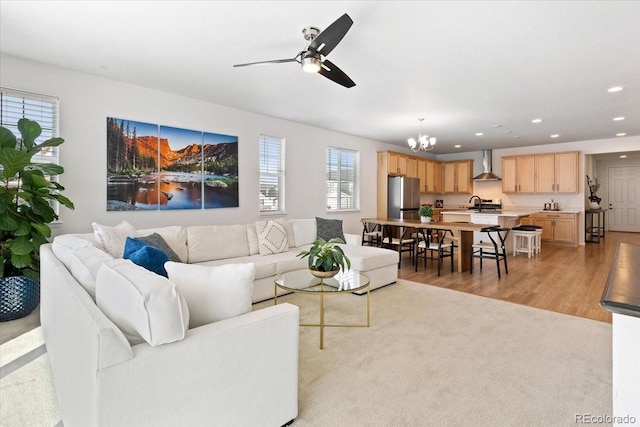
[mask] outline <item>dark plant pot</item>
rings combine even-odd
[[[35,282],[23,276],[0,277],[0,321],[7,321],[21,318],[29,314],[38,306],[40,297],[40,286],[38,282]]]

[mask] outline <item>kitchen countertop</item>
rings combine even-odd
[[[467,210],[465,211],[443,211],[442,214],[453,215],[484,215],[488,216],[509,217],[514,217],[516,218],[530,215],[536,211],[511,211],[507,210],[497,211],[484,211],[480,212],[476,210]]]
[[[636,317],[640,317],[640,265],[636,262],[640,257],[640,245],[624,243],[619,243],[612,265],[607,282],[600,304],[609,312],[627,315]]]

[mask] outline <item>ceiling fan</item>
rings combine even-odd
[[[303,70],[307,72],[316,72],[333,81],[345,87],[349,88],[356,85],[343,71],[325,57],[337,46],[350,28],[353,22],[349,16],[345,13],[330,25],[322,32],[316,27],[311,26],[303,28],[302,32],[304,37],[308,42],[306,49],[302,51],[292,58],[254,62],[234,65],[233,67],[241,67],[255,65],[278,63],[297,62],[302,65]]]

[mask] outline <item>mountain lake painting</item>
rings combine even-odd
[[[238,207],[238,137],[197,131],[113,118],[107,118],[107,207],[107,211],[190,209]]]

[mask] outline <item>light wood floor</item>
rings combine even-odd
[[[570,248],[543,244],[540,256],[529,260],[523,253],[515,257],[510,254],[508,260],[509,274],[498,280],[495,261],[484,260],[482,273],[479,269],[479,260],[475,261],[473,274],[450,272],[449,259],[445,259],[445,267],[439,278],[437,274],[436,265],[429,262],[427,269],[421,264],[417,274],[407,253],[403,254],[402,266],[399,272],[399,278],[539,308],[600,321],[611,322],[611,314],[602,308],[599,304],[618,243],[624,242],[640,244],[640,233],[607,232],[605,238],[598,244],[592,243],[576,248]]]

